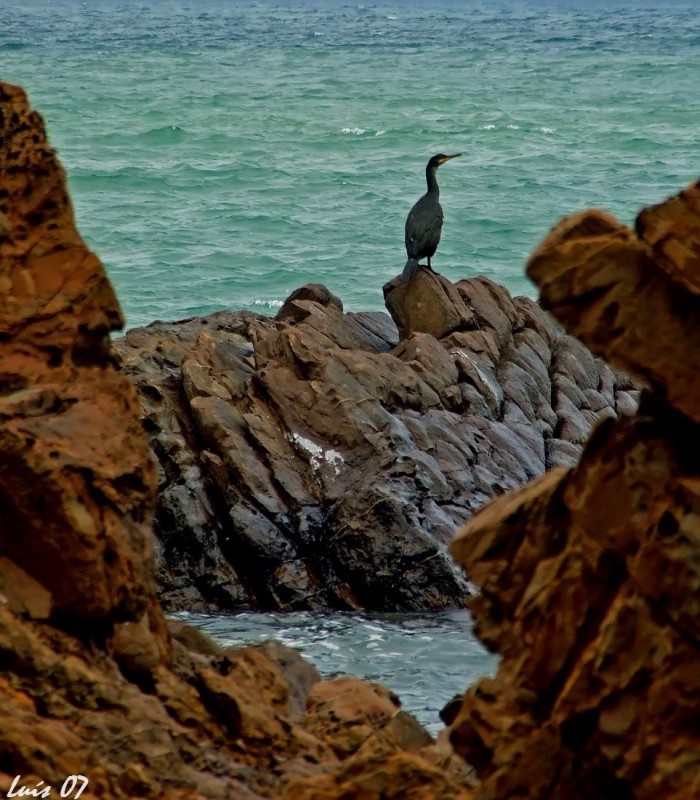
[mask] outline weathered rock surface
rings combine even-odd
[[[635,233],[601,212],[582,213],[557,225],[530,260],[527,273],[541,286],[541,302],[597,353],[648,383],[636,416],[607,421],[594,432],[576,468],[555,470],[481,511],[458,535],[452,550],[482,590],[472,603],[479,637],[503,657],[497,677],[469,689],[452,724],[451,738],[456,750],[475,766],[482,781],[479,798],[634,798],[641,800],[700,797],[700,522],[700,402],[696,378],[700,336],[700,307],[697,293],[700,259],[700,186],[696,184],[669,201],[640,213]]]
[[[385,689],[360,682],[327,682],[279,645],[223,650],[197,631],[175,621],[167,626],[153,590],[151,521],[155,505],[154,469],[134,387],[111,364],[108,334],[122,319],[98,259],[87,250],[76,232],[62,171],[46,141],[41,117],[30,110],[22,90],[0,83],[0,416],[0,794],[7,796],[78,796],[84,800],[142,798],[244,800],[345,797],[425,800],[440,797],[470,800],[471,776],[444,740],[435,744]],[[71,784],[63,781],[79,774],[89,781]],[[188,377],[195,386],[199,374],[193,364]]]
[[[251,607],[285,609],[361,608],[386,610],[437,609],[463,604],[468,587],[446,551],[454,530],[491,498],[519,486],[553,466],[574,464],[593,426],[603,419],[636,409],[637,393],[625,375],[615,372],[571,336],[564,335],[532,300],[515,297],[485,277],[453,284],[421,269],[409,285],[398,279],[385,286],[386,303],[408,339],[399,340],[396,327],[385,313],[343,313],[342,303],[323,286],[305,286],[289,297],[275,319],[240,311],[132,330],[114,345],[123,373],[135,381],[144,410],[144,419],[161,471],[157,513],[158,584],[169,607]]]
[[[126,620],[141,620],[141,641],[156,662],[168,653],[161,610],[154,598],[152,535],[152,496],[155,486],[155,474],[138,417],[139,403],[132,384],[110,364],[109,333],[123,324],[120,309],[97,257],[86,248],[76,231],[62,171],[44,135],[40,117],[29,109],[22,90],[5,86],[0,93],[0,212],[3,222],[0,234],[0,573],[0,583],[10,607],[38,619],[60,619],[63,624],[80,624],[86,619],[105,636],[114,633],[114,624]]]

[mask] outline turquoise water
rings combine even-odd
[[[47,120],[50,135],[67,169],[81,233],[104,260],[132,326],[229,307],[271,312],[292,289],[310,280],[325,283],[353,310],[382,308],[382,285],[404,267],[403,226],[407,210],[422,192],[424,163],[435,151],[464,153],[440,170],[446,228],[433,265],[452,280],[482,272],[519,293],[534,293],[522,274],[525,258],[559,216],[590,206],[602,206],[629,223],[642,205],[658,201],[697,177],[699,168],[700,70],[700,16],[695,2],[623,2],[399,2],[380,4],[309,2],[135,1],[1,0],[0,76],[23,85]]]
[[[456,694],[460,693],[482,676],[495,674],[498,659],[487,653],[474,637],[470,617],[464,610],[430,614],[391,614],[377,615],[343,614],[317,615],[308,613],[280,614],[249,613],[229,615],[179,614],[179,618],[202,629],[224,646],[235,646],[261,642],[271,637],[299,650],[326,678],[341,674],[347,674],[382,683],[398,694],[405,709],[413,714],[433,733],[444,727],[438,716],[440,709]]]
[[[560,216],[591,206],[603,207],[630,224],[639,208],[677,191],[700,173],[700,17],[696,3],[620,0],[462,2],[235,2],[231,0],[0,1],[0,78],[22,84],[47,121],[51,138],[67,170],[81,233],[105,262],[131,326],[231,307],[273,312],[291,290],[308,281],[325,283],[352,311],[383,308],[381,286],[404,267],[403,226],[408,209],[422,192],[426,158],[439,151],[464,153],[439,171],[446,222],[434,266],[452,280],[482,272],[518,293],[534,293],[523,274],[524,260]],[[468,616],[461,613],[372,619],[355,615],[248,615],[191,618],[228,645],[275,636],[301,649],[327,675],[346,672],[386,682],[433,731],[441,705],[481,674],[493,672],[496,663],[473,639]]]

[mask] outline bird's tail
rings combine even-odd
[[[403,279],[407,282],[411,280],[415,275],[419,267],[419,263],[417,259],[413,258],[409,258],[407,261],[402,274]]]

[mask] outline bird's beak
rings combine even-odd
[[[444,163],[447,161],[457,157],[461,156],[461,153],[457,153],[452,155],[444,156],[440,163]]]

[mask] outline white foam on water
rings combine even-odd
[[[344,127],[341,131],[342,134],[361,135],[365,133],[366,129],[361,128],[357,127]]]
[[[385,134],[387,132],[383,129],[382,129],[375,131],[375,136],[381,136]]]
[[[280,300],[257,299],[253,301],[253,306],[263,306],[269,308],[279,308],[283,305],[284,301]]]
[[[485,124],[487,125],[483,125],[478,129],[483,130],[492,130],[496,128],[496,124]]]
[[[556,128],[545,127],[541,127],[539,130],[543,133],[547,134],[551,134],[555,132]]]
[[[519,130],[520,128],[520,126],[515,124],[509,124],[508,127],[509,129],[514,130]]]

